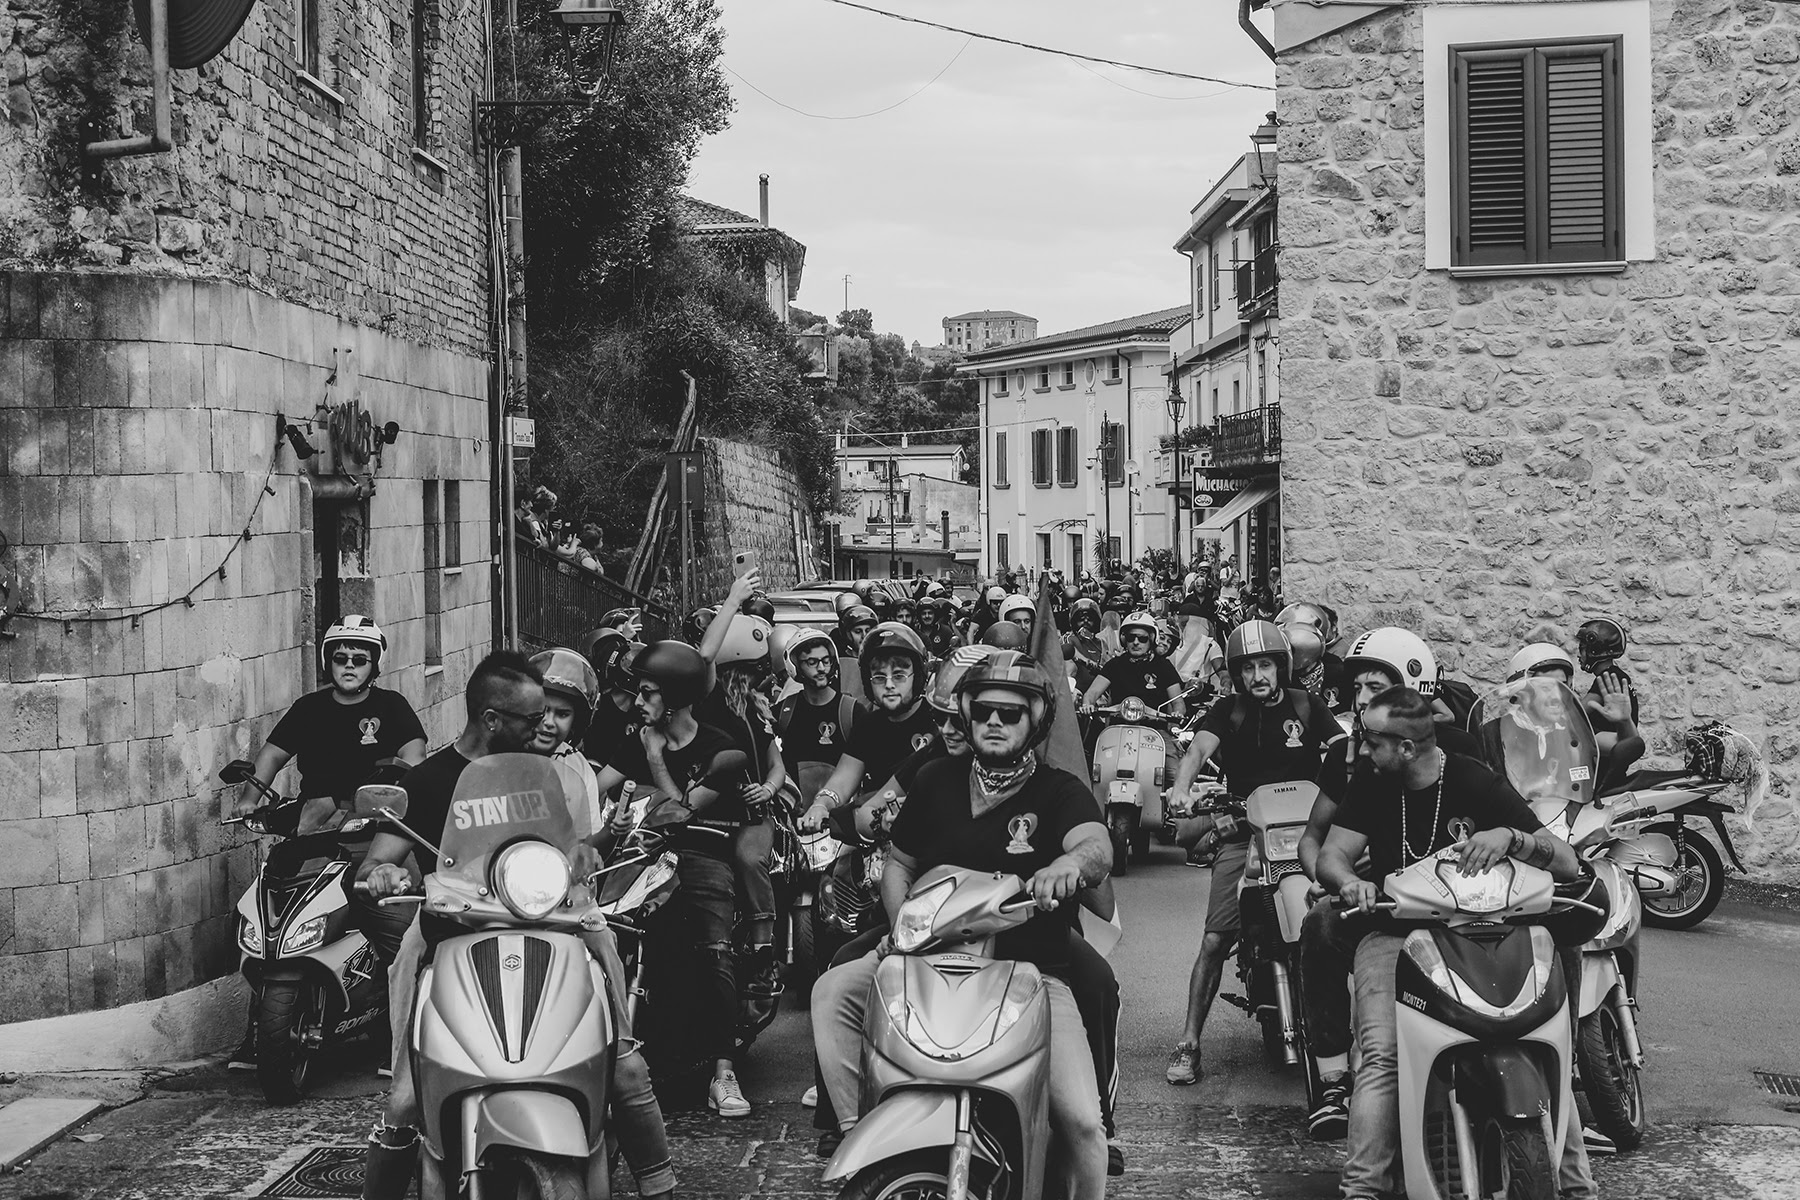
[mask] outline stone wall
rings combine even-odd
[[[1492,685],[1517,645],[1542,638],[1569,646],[1586,615],[1616,612],[1633,628],[1626,664],[1639,683],[1651,751],[1667,764],[1684,727],[1721,718],[1758,739],[1774,771],[1769,798],[1735,830],[1757,876],[1793,881],[1799,874],[1800,579],[1795,572],[1800,535],[1800,270],[1800,108],[1792,89],[1800,53],[1800,9],[1767,0],[1658,0],[1652,7],[1656,258],[1615,274],[1463,279],[1424,269],[1422,16],[1418,8],[1377,16],[1283,54],[1279,68],[1284,527],[1287,594],[1330,599],[1351,631],[1390,621],[1422,630],[1457,674]]]
[[[484,160],[476,153],[472,106],[481,89],[485,53],[480,5],[427,3],[429,117],[423,146],[413,138],[412,0],[320,4],[322,57],[316,82],[296,69],[298,0],[262,0],[224,53],[197,69],[174,71],[174,152],[102,163],[90,178],[79,150],[84,141],[150,131],[149,57],[134,28],[131,0],[84,0],[80,3],[0,5],[0,62],[9,90],[0,122],[0,262],[239,278],[312,307],[422,342],[479,354],[487,349]]]
[[[215,774],[231,758],[253,755],[277,718],[315,680],[313,476],[276,437],[275,413],[306,419],[318,403],[359,399],[379,422],[396,421],[402,431],[375,471],[376,492],[364,511],[373,613],[391,638],[382,682],[410,698],[436,747],[461,728],[461,687],[489,640],[487,363],[405,341],[228,283],[138,276],[0,272],[0,536],[0,576],[20,610],[0,644],[0,1043],[0,1070],[16,1068],[5,1024],[159,999],[237,970],[233,908],[256,869],[252,838],[219,824],[230,803]],[[424,479],[460,483],[462,569],[442,572],[442,666],[425,666]],[[242,1029],[234,1021],[187,1054],[230,1043]],[[305,434],[318,447],[329,440],[317,425]]]
[[[720,439],[702,439],[706,460],[706,510],[697,533],[697,596],[702,603],[716,602],[730,588],[734,553],[756,551],[764,588],[771,590],[789,588],[818,577],[817,536],[804,490],[777,448]],[[796,555],[796,532],[806,553]]]

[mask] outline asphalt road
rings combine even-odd
[[[1752,1069],[1800,1072],[1800,913],[1729,904],[1696,931],[1647,933],[1642,1004],[1651,1063],[1647,1079],[1654,1131],[1638,1152],[1595,1160],[1602,1195],[1637,1200],[1800,1200],[1800,1118],[1758,1089]],[[1203,1041],[1206,1078],[1195,1087],[1171,1087],[1162,1078],[1169,1049],[1178,1034],[1188,972],[1203,916],[1208,872],[1186,868],[1175,850],[1158,849],[1154,861],[1118,883],[1128,933],[1113,957],[1123,985],[1121,1138],[1129,1170],[1108,1189],[1116,1197],[1334,1197],[1342,1146],[1312,1143],[1304,1137],[1298,1077],[1265,1066],[1257,1026],[1232,1006],[1217,1005]],[[211,1066],[158,1080],[146,1098],[116,1109],[42,1153],[26,1170],[0,1180],[0,1200],[145,1200],[260,1196],[309,1155],[360,1144],[377,1109],[382,1084],[365,1063],[345,1062],[308,1101],[292,1109],[267,1109],[249,1079]],[[796,1102],[811,1080],[809,1024],[792,1000],[740,1072],[756,1111],[745,1121],[724,1122],[703,1111],[696,1092],[663,1089],[684,1197],[822,1196],[810,1113]],[[343,1169],[324,1173],[338,1187],[311,1195],[357,1194],[353,1148]]]

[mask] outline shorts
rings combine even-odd
[[[1240,930],[1239,885],[1243,876],[1247,858],[1248,841],[1230,841],[1222,845],[1211,871],[1211,884],[1203,932],[1236,935]]]

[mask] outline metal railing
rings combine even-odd
[[[1278,246],[1270,245],[1234,268],[1236,296],[1240,319],[1246,319],[1274,305],[1277,297],[1279,278],[1276,257]]]
[[[582,634],[594,628],[605,613],[624,606],[644,609],[644,640],[649,641],[667,636],[672,616],[668,609],[616,582],[560,558],[541,546],[522,542],[517,547],[519,622],[520,640],[531,650],[560,646],[575,648]]]
[[[1217,468],[1237,468],[1279,464],[1281,452],[1280,404],[1270,404],[1244,413],[1222,416],[1217,419],[1213,446],[1212,465]]]

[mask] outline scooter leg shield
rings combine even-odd
[[[574,1103],[566,1097],[546,1091],[509,1091],[488,1092],[478,1100],[474,1121],[477,1162],[491,1147],[502,1146],[537,1152],[548,1155],[586,1160],[590,1153],[586,1125]]]
[[[956,1094],[952,1090],[903,1090],[889,1095],[852,1127],[826,1169],[822,1180],[827,1184],[845,1181],[869,1166],[915,1150],[942,1147],[947,1152],[956,1135]]]

